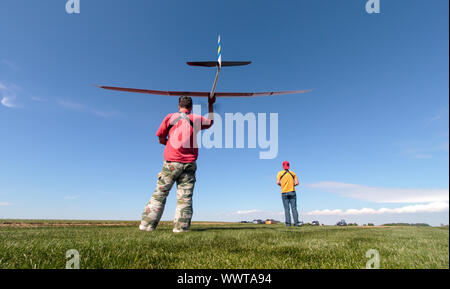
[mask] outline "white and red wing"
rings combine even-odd
[[[120,91],[128,92],[149,94],[158,95],[166,95],[181,96],[183,95],[195,97],[209,97],[211,92],[203,92],[181,91],[170,91],[150,90],[146,89],[126,88],[122,87],[102,86],[97,86],[103,89],[113,90]],[[288,91],[266,92],[216,92],[215,95],[217,97],[251,97],[276,95],[297,94],[310,92],[312,90],[296,90],[294,91]]]

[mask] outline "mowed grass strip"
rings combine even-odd
[[[155,232],[142,232],[127,222],[122,226],[106,226],[20,227],[8,226],[0,227],[0,268],[66,268],[66,250],[75,249],[80,253],[80,268],[146,268],[150,269],[181,268],[271,268],[275,269],[316,268],[364,268],[368,259],[365,255],[370,248],[380,251],[380,268],[449,268],[449,228],[413,227],[343,228],[335,226],[287,228],[282,225],[224,224],[194,223],[191,232],[183,234],[173,234],[171,223],[162,223]]]

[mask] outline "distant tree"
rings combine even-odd
[[[368,226],[374,226],[374,224],[372,223],[368,223]]]

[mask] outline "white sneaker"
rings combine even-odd
[[[139,230],[144,231],[150,231],[148,232],[153,231],[155,230],[153,228],[149,226],[145,226],[141,224],[140,226],[139,224]]]
[[[188,232],[188,230],[184,230],[176,229],[174,227],[173,232],[174,233],[181,233]]]

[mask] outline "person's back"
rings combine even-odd
[[[192,106],[192,98],[185,96],[181,96],[179,100],[179,112],[167,115],[162,122],[156,134],[161,144],[165,145],[164,154],[164,162],[162,170],[159,174],[155,190],[150,200],[145,207],[139,229],[143,231],[151,231],[155,230],[163,213],[167,197],[174,183],[177,182],[177,203],[174,221],[174,227],[173,232],[184,232],[189,231],[193,212],[192,205],[192,200],[196,176],[198,149],[196,142],[197,132],[202,129],[208,129],[213,123],[213,104],[216,99],[209,99],[209,111],[208,118],[191,114]]]
[[[283,170],[278,172],[277,176],[277,180],[279,180],[281,184],[280,186],[281,186],[282,193],[295,192],[295,188],[296,178],[298,181],[297,175],[292,171],[288,169],[289,170]]]
[[[164,151],[164,158],[166,161],[186,163],[197,161],[198,155],[197,134],[200,130],[208,128],[212,126],[212,121],[201,116],[192,114],[187,110],[180,109],[180,112],[168,114],[161,123],[161,125],[156,134],[160,139],[168,139]]]
[[[294,226],[298,226],[299,224],[297,208],[295,186],[299,185],[298,177],[294,172],[289,170],[290,166],[289,162],[285,161],[283,164],[283,171],[278,172],[277,177],[277,184],[281,187],[282,199],[285,212],[285,220],[286,226],[291,226],[291,220],[290,211],[292,208],[292,212],[294,221]]]

